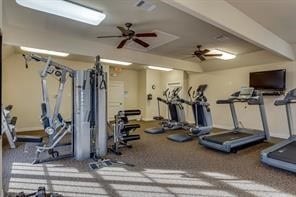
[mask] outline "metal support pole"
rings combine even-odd
[[[239,123],[236,112],[235,108],[234,103],[230,103],[229,106],[230,104],[230,108],[233,121],[234,127],[236,129],[240,128],[239,127]]]
[[[289,135],[290,138],[293,134],[294,129],[294,125],[292,116],[291,105],[292,104],[288,103],[286,105],[286,111],[288,123],[290,137]]]
[[[259,107],[261,118],[263,129],[265,133],[265,134],[267,141],[270,137],[269,129],[266,116],[266,110],[265,110],[263,98],[262,97],[262,101],[259,105]]]

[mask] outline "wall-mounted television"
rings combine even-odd
[[[279,70],[275,70],[256,72],[252,72],[250,73],[249,82],[249,86],[254,88],[258,90],[267,90],[280,91],[284,91],[286,88],[286,71],[285,69],[281,69]]]

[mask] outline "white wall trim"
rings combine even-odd
[[[142,121],[148,122],[149,121],[154,121],[154,119],[148,118],[142,118]]]
[[[222,129],[226,129],[229,130],[234,128],[232,127],[223,125],[219,125],[215,124],[212,126],[215,128]]]

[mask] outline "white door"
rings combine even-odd
[[[109,120],[113,120],[114,118],[114,114],[115,116],[118,112],[119,111],[124,109],[124,82],[122,81],[111,81],[109,82],[109,86],[108,105],[108,118]]]

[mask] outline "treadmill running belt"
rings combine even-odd
[[[253,134],[238,132],[228,132],[230,133],[225,133],[217,135],[210,136],[206,136],[203,138],[206,142],[207,141],[218,144],[222,144],[227,141],[231,141],[239,139],[250,136]]]
[[[274,151],[269,153],[267,156],[270,158],[294,164],[296,164],[296,141],[294,141]]]

